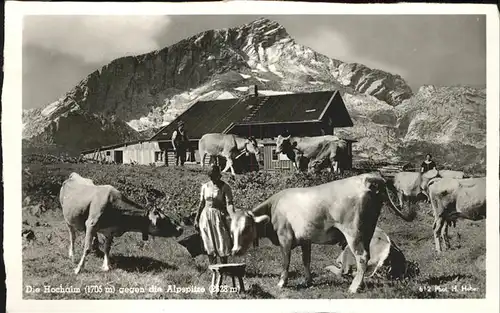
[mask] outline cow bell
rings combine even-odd
[[[143,241],[147,241],[149,237],[147,233],[142,233],[142,239]]]

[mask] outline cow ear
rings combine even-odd
[[[258,216],[254,218],[255,223],[264,223],[264,224],[270,221],[270,220],[269,216],[265,215],[261,215],[263,216]]]

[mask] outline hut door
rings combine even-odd
[[[123,162],[123,151],[114,151],[114,161],[119,164],[122,164]]]

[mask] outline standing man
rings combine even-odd
[[[426,158],[422,163],[421,166],[421,173],[424,173],[430,170],[435,169],[436,169],[436,165],[434,161],[433,162],[432,157],[429,153],[428,155],[427,153]]]
[[[186,152],[189,147],[189,139],[184,128],[184,124],[183,121],[178,121],[177,129],[173,132],[172,137],[172,144],[175,152],[176,158],[176,166],[179,166],[179,158],[180,160],[180,165],[184,167],[184,163],[186,158]]]

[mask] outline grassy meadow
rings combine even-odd
[[[204,254],[193,259],[187,251],[172,238],[154,238],[143,242],[139,233],[128,233],[116,239],[111,249],[111,272],[101,272],[102,255],[90,254],[85,267],[79,275],[72,273],[75,266],[68,257],[69,239],[58,201],[59,187],[72,171],[93,180],[97,184],[111,184],[139,203],[154,202],[163,207],[174,218],[179,220],[195,211],[198,203],[200,185],[209,179],[198,166],[182,168],[165,167],[64,163],[56,164],[24,163],[22,186],[23,198],[23,299],[141,299],[208,298],[268,299],[279,298],[485,298],[485,283],[486,224],[484,220],[479,222],[459,221],[456,228],[450,228],[452,249],[439,256],[435,253],[432,232],[433,217],[427,212],[429,204],[419,203],[418,217],[411,223],[404,222],[386,208],[382,211],[378,224],[402,250],[407,260],[418,266],[419,274],[402,280],[375,278],[366,279],[366,286],[357,295],[350,295],[347,291],[353,277],[338,277],[325,270],[326,266],[333,264],[340,252],[340,247],[313,245],[312,258],[313,286],[305,288],[303,284],[303,269],[299,247],[293,251],[290,269],[289,287],[282,289],[277,288],[281,267],[281,251],[263,238],[259,247],[251,249],[245,257],[231,258],[229,262],[247,262],[245,282],[246,292],[239,294],[229,292],[211,296],[209,290],[211,274],[208,270],[208,260]],[[329,172],[315,176],[307,174],[252,172],[233,178],[226,174],[223,179],[233,187],[236,208],[249,209],[281,189],[300,186],[311,186],[341,178]],[[44,292],[44,286],[81,288],[78,293]],[[78,233],[75,248],[76,260],[80,258],[82,251],[83,233]],[[177,287],[205,288],[205,292],[174,292]],[[185,236],[194,231],[191,226],[186,226]],[[230,284],[230,279],[226,278],[225,284]],[[38,287],[41,292],[32,292]],[[351,172],[344,175],[355,175]]]

